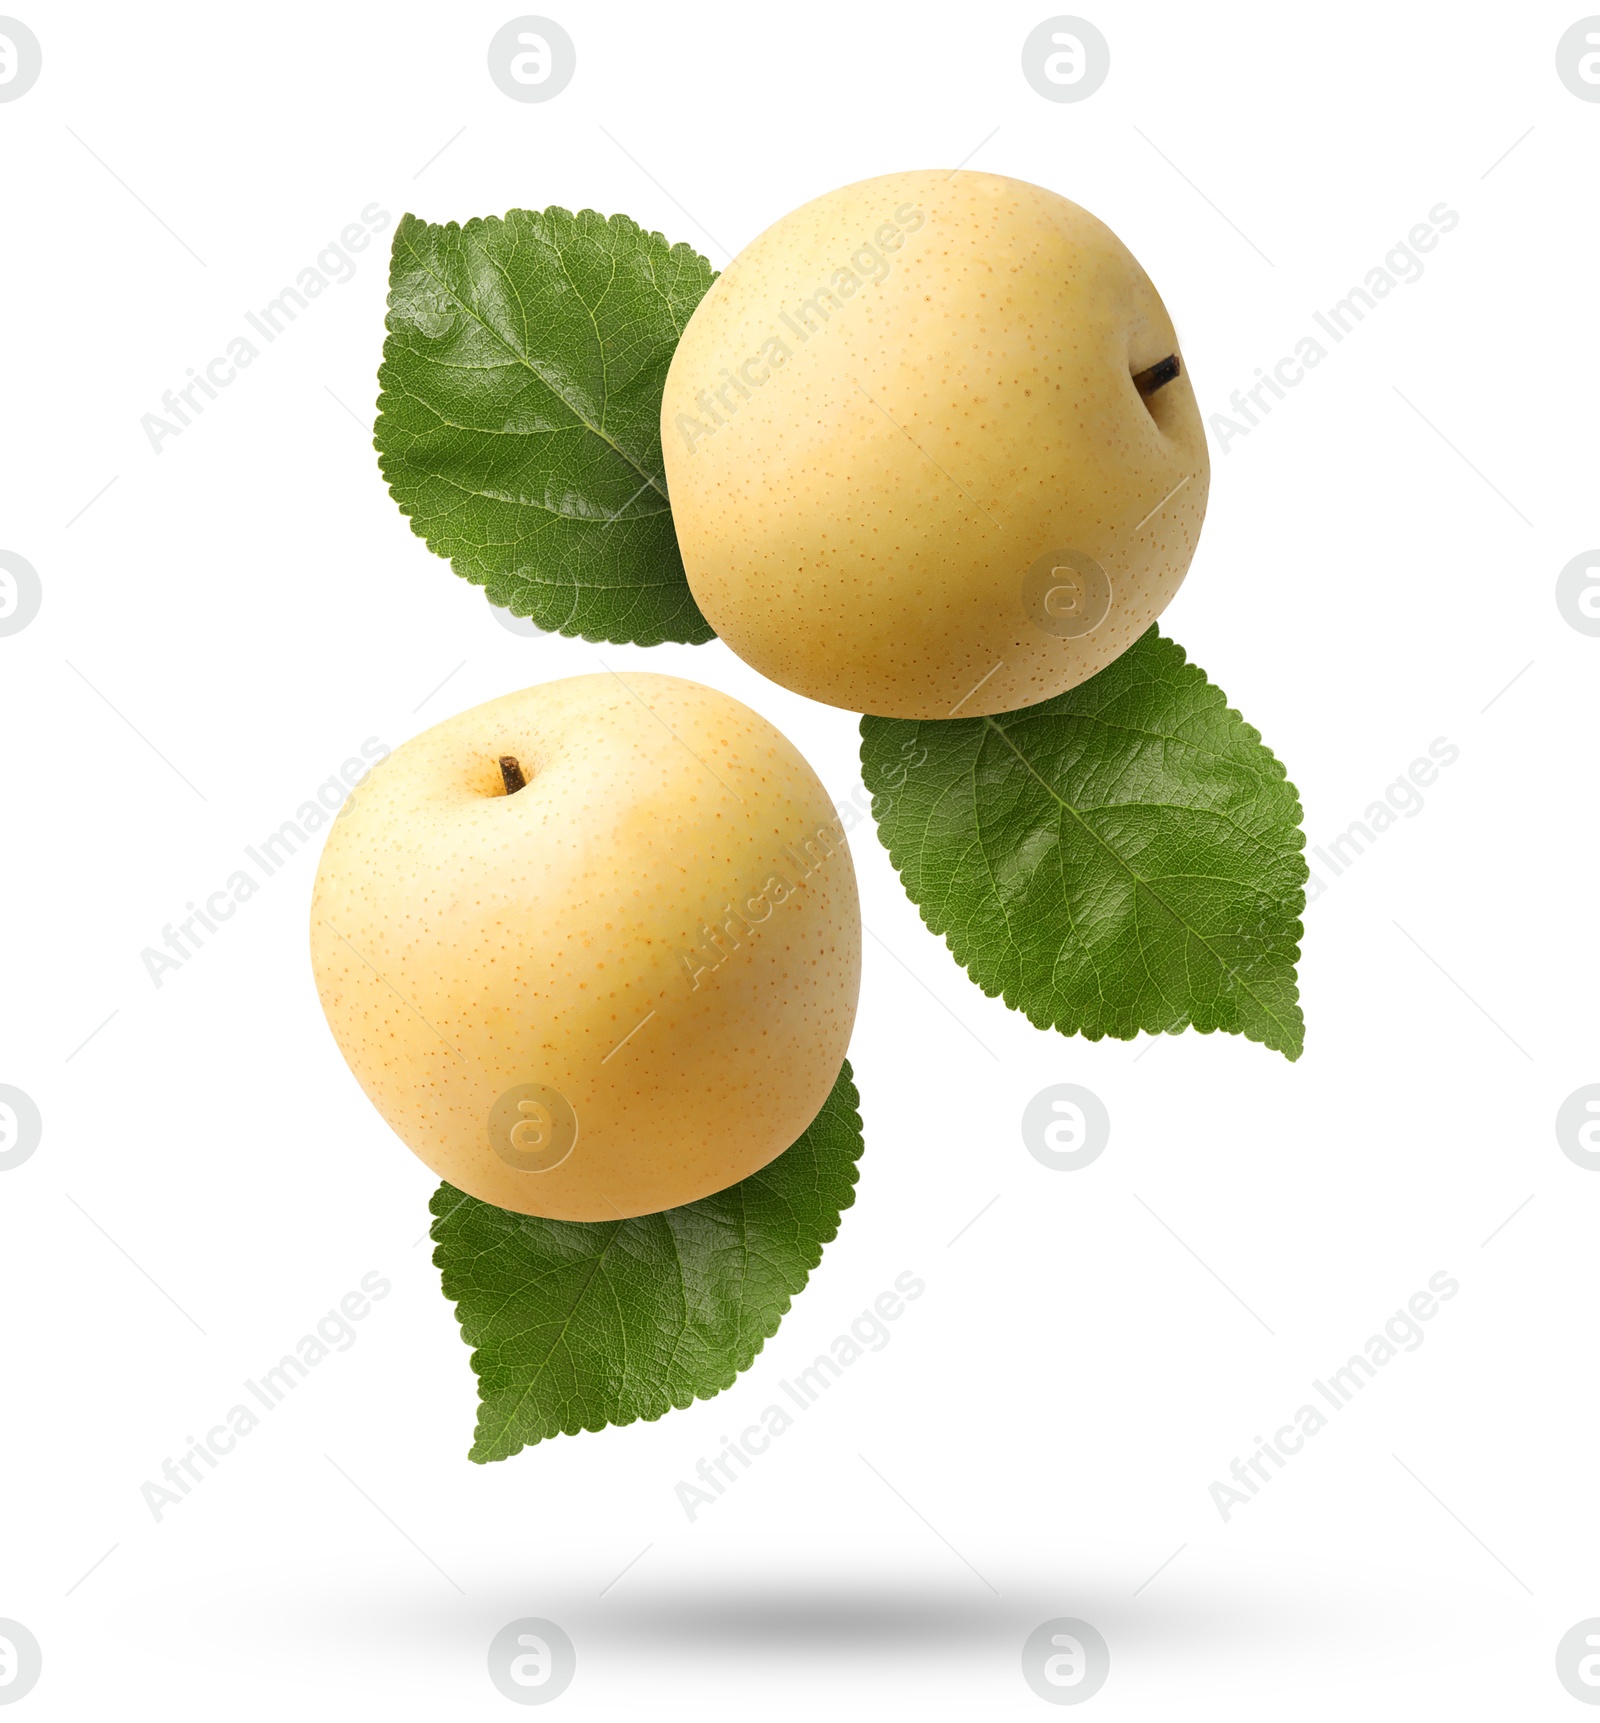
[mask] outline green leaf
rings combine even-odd
[[[991,718],[919,721],[864,717],[862,761],[879,833],[910,897],[978,985],[1042,1026],[1095,1039],[1194,1029],[1238,1032],[1296,1059],[1304,1046],[1295,972],[1307,880],[1300,803],[1283,767],[1181,648],[1153,629],[1087,683],[1036,706]]]
[[[770,1337],[837,1231],[840,1213],[852,1204],[862,1143],[858,1096],[847,1061],[826,1104],[799,1140],[765,1168],[720,1193],[662,1213],[612,1222],[568,1222],[518,1215],[478,1201],[443,1183],[432,1199],[434,1255],[479,1377],[480,1411],[470,1458],[480,1463],[507,1457],[545,1438],[656,1418],[728,1388]]]
[[[668,504],[658,421],[668,366],[684,325],[715,277],[705,258],[626,219],[554,209],[436,225],[406,214],[395,231],[375,442],[383,476],[414,532],[493,602],[550,630],[593,640],[700,643],[714,637],[687,586]]]

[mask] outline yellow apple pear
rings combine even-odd
[[[510,1211],[601,1222],[675,1207],[737,1183],[789,1148],[821,1110],[844,1061],[858,1000],[861,934],[856,879],[842,828],[824,787],[791,742],[759,715],[719,691],[666,675],[632,673],[579,676],[527,689],[459,714],[396,749],[355,793],[331,828],[314,887],[310,937],[316,984],[332,1033],[357,1080],[395,1132],[434,1172],[469,1194]]]
[[[693,596],[718,634],[750,665],[786,687],[835,706],[895,718],[977,717],[1035,704],[1082,682],[1124,651],[1168,605],[1190,565],[1205,512],[1210,470],[1201,417],[1169,316],[1141,266],[1107,226],[1058,194],[1013,178],[933,169],[884,175],[823,195],[780,220],[737,255],[694,312],[671,362],[662,409],[663,450],[674,521]]]

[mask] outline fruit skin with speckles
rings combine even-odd
[[[1210,469],[1201,417],[1171,322],[1150,280],[1115,233],[1087,212],[1045,188],[987,173],[929,170],[871,178],[813,200],[766,230],[732,261],[693,313],[670,366],[662,411],[663,448],[675,527],[694,598],[718,634],[748,663],[783,686],[844,709],[900,718],[974,717],[1033,705],[1081,683],[1127,649],[1164,610],[1187,572],[1203,521]]]
[[[669,675],[582,676],[526,689],[457,715],[396,749],[354,794],[330,830],[313,891],[311,945],[316,985],[333,1036],[360,1085],[395,1132],[433,1171],[461,1190],[505,1209],[566,1220],[603,1221],[677,1207],[739,1182],[791,1146],[818,1113],[841,1071],[856,1010],[860,967],[859,901],[851,857],[832,802],[800,753],[764,718],[722,693]],[[514,1097],[536,1084],[534,1103]]]

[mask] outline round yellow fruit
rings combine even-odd
[[[822,196],[782,219],[735,257],[693,314],[670,366],[662,409],[663,444],[673,516],[690,585],[707,620],[742,659],[783,686],[836,706],[895,718],[968,717],[1014,710],[1076,686],[1125,650],[1167,606],[1189,568],[1205,510],[1210,468],[1200,414],[1170,319],[1143,269],[1115,235],[1091,214],[1044,188],[990,174],[936,170],[883,175]]]
[[[310,942],[317,987],[330,1028],[355,1077],[392,1129],[435,1173],[474,1197],[516,1212],[589,1222],[635,1216],[691,1202],[746,1178],[793,1144],[822,1108],[844,1061],[858,999],[861,931],[853,863],[832,803],[806,761],[777,729],[734,699],[688,680],[633,672],[573,677],[506,696],[452,718],[398,748],[353,795],[329,832],[314,888]]]

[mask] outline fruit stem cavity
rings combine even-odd
[[[1177,355],[1173,354],[1133,376],[1132,381],[1141,395],[1147,398],[1180,374],[1180,363]]]
[[[498,761],[500,768],[506,795],[510,795],[526,787],[527,779],[518,761],[514,756],[502,755]]]

